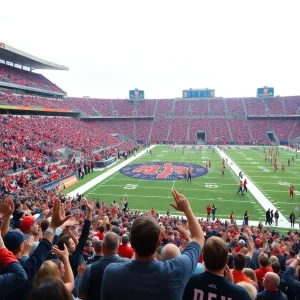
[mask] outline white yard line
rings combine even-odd
[[[79,194],[83,194],[87,191],[106,179],[107,178],[115,173],[125,166],[142,156],[146,153],[146,149],[136,155],[131,157],[114,167],[102,174],[91,180],[68,194],[66,195],[72,197],[77,195],[79,192]],[[150,149],[154,149],[155,145],[151,145],[153,146],[150,146]]]
[[[228,158],[228,166],[232,169],[236,176],[238,176],[240,170],[244,175],[244,179],[246,176],[248,183],[247,187],[252,194],[265,210],[265,211],[269,209],[269,208],[274,211],[278,210],[256,186],[242,169],[234,162],[232,160],[227,154],[217,148],[216,149],[216,150],[222,158]],[[278,209],[279,213],[279,227],[290,228],[290,223],[282,214]]]
[[[239,201],[235,199],[231,200],[226,200],[222,199],[220,200],[213,198],[206,199],[200,198],[202,199],[196,198],[191,198],[189,197],[190,200],[203,201],[212,201],[212,200],[216,202],[234,202],[245,203],[249,203],[249,202],[245,197],[245,201]],[[166,197],[158,195],[156,196],[146,195],[142,195],[130,194],[132,195],[127,194],[128,197],[140,197],[141,199],[144,198],[158,198],[168,199],[171,197]],[[89,195],[109,196],[113,196],[120,197],[124,196],[124,194],[107,194],[99,193],[101,194],[90,192],[86,193]]]

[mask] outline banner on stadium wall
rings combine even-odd
[[[63,181],[74,176],[75,176],[77,180],[78,173],[76,172],[77,173],[73,173],[73,174],[62,178],[49,183],[47,183],[44,185],[40,187],[42,189],[48,191],[55,189],[55,188],[59,183],[61,188],[62,188],[61,182],[62,184],[63,182]]]
[[[39,111],[56,112],[73,113],[79,113],[79,111],[75,111],[63,109],[48,108],[36,107],[17,106],[8,105],[0,105],[0,109],[17,110],[35,111]]]
[[[78,181],[78,180],[75,175],[74,175],[70,177],[65,179],[62,181],[64,185],[65,190],[66,189],[71,186],[77,183]]]

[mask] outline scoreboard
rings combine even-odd
[[[274,88],[268,87],[264,87],[262,88],[258,88],[257,91],[257,97],[273,97],[274,95]]]
[[[188,90],[183,90],[183,98],[210,98],[215,97],[215,90],[209,89],[190,89]]]
[[[131,100],[138,99],[136,100],[144,99],[144,90],[140,90],[136,89],[134,90],[130,90],[129,93],[129,99],[133,99]]]

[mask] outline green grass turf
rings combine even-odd
[[[300,162],[299,155],[295,162],[292,162],[292,155],[296,156],[294,152],[285,151],[280,147],[280,154],[278,160],[278,169],[275,173],[274,168],[269,161],[265,162],[264,159],[265,155],[262,147],[256,147],[251,150],[243,150],[239,151],[233,150],[226,150],[226,154],[244,171],[256,186],[274,205],[287,219],[293,209],[298,220],[299,211],[295,210],[293,206],[300,207],[299,201],[300,191],[299,182],[300,184]],[[295,186],[294,199],[289,199],[289,187],[291,183]],[[283,162],[286,167],[286,172],[282,172],[281,165]],[[291,158],[291,166],[288,168],[288,158]],[[266,148],[266,153],[268,149]]]
[[[175,151],[167,148],[167,146],[158,146],[153,149],[153,155],[146,154],[132,163],[140,163],[152,161],[181,162],[190,162],[204,166],[206,161],[210,160],[212,164],[208,174],[204,176],[192,179],[191,183],[184,180],[168,181],[151,181],[139,179],[134,179],[123,175],[117,172],[85,193],[88,197],[105,201],[109,204],[114,200],[118,201],[122,197],[127,197],[129,201],[129,208],[149,211],[153,207],[157,212],[164,213],[170,208],[171,213],[178,213],[168,205],[173,200],[170,192],[172,188],[176,188],[179,192],[184,194],[189,199],[192,208],[196,215],[200,217],[206,215],[206,206],[213,203],[217,206],[217,216],[224,218],[229,218],[230,212],[234,211],[236,215],[236,219],[242,219],[244,213],[246,209],[250,212],[252,220],[259,220],[265,218],[265,213],[262,207],[250,193],[243,196],[236,194],[239,181],[236,175],[234,175],[228,167],[225,177],[221,177],[222,162],[220,157],[217,152],[212,153],[212,150],[202,150],[201,154],[193,149],[187,149],[184,156],[180,150]],[[125,189],[128,184],[134,185],[134,189]],[[253,154],[249,151],[247,153]]]

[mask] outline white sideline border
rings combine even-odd
[[[220,151],[216,146],[216,150],[222,158],[228,159],[228,164],[229,166],[238,177],[239,171],[242,171],[243,174],[247,179],[248,184],[247,187],[251,192],[256,199],[261,205],[264,209],[265,211],[269,209],[269,208],[274,211],[278,210],[279,214],[278,227],[285,228],[291,228],[290,223],[281,213],[279,209],[277,209],[255,185],[237,164],[233,162],[231,158],[226,154],[222,151]],[[264,220],[262,220],[263,224],[265,223]],[[255,223],[253,222],[251,221],[251,223]],[[257,224],[259,223],[258,221]]]
[[[136,155],[131,157],[114,167],[108,170],[102,174],[91,180],[90,181],[71,192],[66,195],[69,196],[73,197],[77,195],[78,194],[83,194],[90,189],[118,171],[125,166],[132,162],[146,153],[148,149],[152,149],[157,145],[153,145],[148,148],[144,150],[143,150]]]

